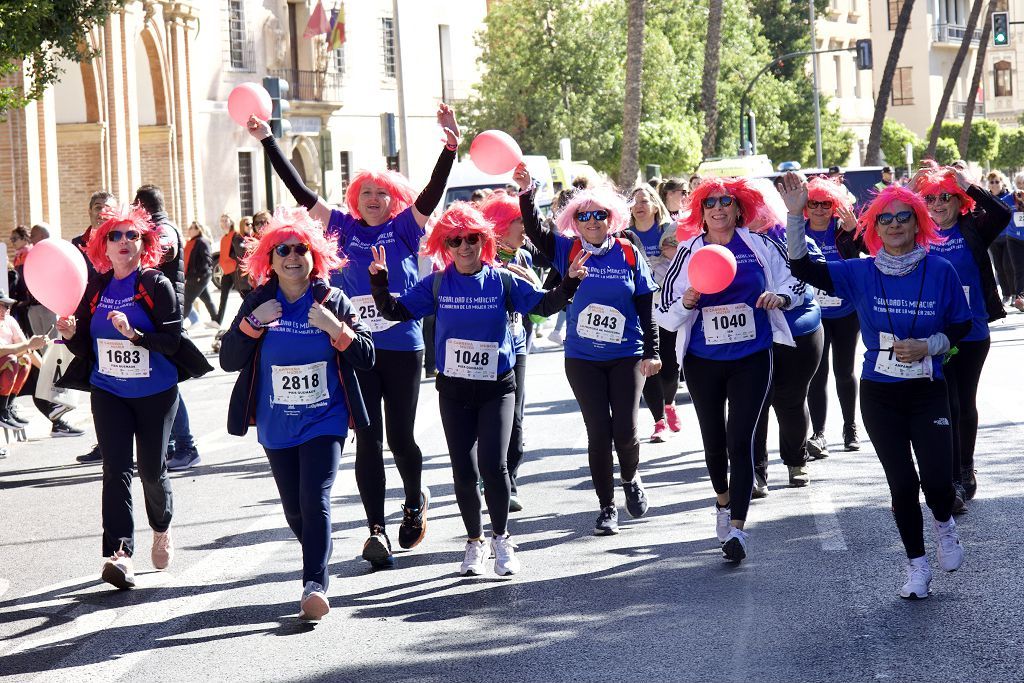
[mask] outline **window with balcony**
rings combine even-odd
[[[252,71],[254,67],[254,52],[253,43],[245,16],[245,0],[227,0],[224,6],[227,30],[227,61],[231,70]]]
[[[397,74],[396,67],[396,54],[394,22],[392,17],[382,17],[381,25],[383,71],[384,77],[389,78],[395,78]]]
[[[344,43],[342,46],[332,51],[332,64],[334,72],[340,75],[344,75],[346,63],[345,60]]]
[[[891,99],[893,106],[906,106],[913,105],[912,74],[912,67],[900,67],[896,69],[893,79]]]
[[[248,151],[238,151],[238,170],[239,188],[240,208],[242,216],[251,216],[255,213],[254,202],[254,182],[252,152]]]
[[[1013,92],[1012,87],[1012,68],[1009,61],[1004,60],[994,63],[994,92],[996,97],[1007,97],[1012,96]]]
[[[905,1],[906,0],[887,0],[888,12],[888,26],[889,30],[893,30],[896,28],[898,21],[898,17]],[[910,28],[910,24],[908,21],[908,29]]]

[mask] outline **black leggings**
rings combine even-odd
[[[326,591],[329,581],[328,562],[332,551],[331,490],[336,477],[344,439],[337,436],[319,436],[292,448],[276,449],[265,448],[284,511],[286,521],[301,545],[303,562],[302,582],[310,581],[318,582]]]
[[[726,361],[704,359],[691,354],[685,355],[683,364],[689,390],[700,428],[708,471],[716,494],[730,493],[731,520],[746,520],[754,482],[754,445],[756,428],[768,404],[773,372],[772,351],[767,349],[739,359]]]
[[[1020,240],[1008,236],[1006,244],[1013,271],[1013,287],[1015,295],[1024,295],[1024,240]]]
[[[774,409],[779,426],[780,456],[786,466],[801,466],[808,460],[807,442],[810,417],[807,402],[808,391],[812,377],[818,368],[823,348],[824,330],[820,327],[812,333],[795,338],[796,348],[774,343],[773,348],[774,374],[771,397],[771,404]],[[767,480],[768,451],[767,446],[768,424],[768,411],[765,410],[757,427],[755,451],[756,455],[755,471]]]
[[[676,333],[659,327],[659,356],[663,366],[657,375],[646,378],[643,389],[643,398],[656,422],[665,418],[665,406],[674,404],[679,382],[679,365],[675,351]]]
[[[516,354],[514,372],[516,385],[514,411],[510,437],[510,441],[507,453],[507,461],[512,495],[517,495],[518,491],[516,481],[518,470],[524,456],[523,423],[525,404],[525,391],[527,372],[527,354]]]
[[[476,400],[439,395],[439,410],[452,465],[455,494],[468,536],[472,538],[482,538],[481,500],[477,482],[482,479],[493,536],[506,534],[511,490],[506,459],[515,405],[515,391]]]
[[[621,481],[633,481],[639,464],[639,442],[637,438],[637,421],[640,396],[644,380],[640,370],[641,357],[629,357],[606,361],[592,361],[565,357],[566,375],[581,411],[587,432],[589,464],[593,483],[601,507],[615,505],[612,450],[613,443],[618,458]]]
[[[912,559],[925,555],[922,514],[919,501],[919,490],[923,489],[926,501],[935,519],[943,523],[950,519],[955,495],[953,487],[952,464],[952,441],[946,383],[941,380],[916,379],[889,383],[861,380],[861,411],[865,427],[885,472],[892,498],[892,508],[907,557]],[[914,456],[918,462],[915,471]]]
[[[971,342],[961,341],[957,344],[958,351],[943,368],[948,388],[950,414],[952,422],[953,466],[953,477],[956,482],[961,482],[962,473],[968,473],[974,469],[974,455],[979,419],[977,405],[977,394],[982,370],[990,348],[990,339]]]
[[[830,349],[832,356],[832,369],[835,375],[836,387],[845,426],[855,425],[855,416],[857,396],[857,381],[854,373],[859,327],[859,320],[855,312],[841,318],[831,319],[823,319],[824,339],[823,350],[817,371],[811,381],[808,398],[812,429],[814,433],[824,432],[828,405],[827,388],[829,373],[829,363]]]
[[[197,298],[205,305],[209,315],[212,320],[216,321],[218,317],[218,312],[214,305],[208,290],[208,286],[210,282],[210,278],[208,277],[203,280],[185,280],[183,314],[186,319],[191,312],[193,304]]]
[[[1013,296],[1017,293],[1014,287],[1014,265],[1009,253],[1007,243],[1009,238],[1005,235],[1000,235],[992,243],[989,248],[1000,289],[1004,298]]]
[[[235,273],[227,273],[222,275],[220,290],[220,301],[216,321],[220,324],[222,323],[225,315],[227,301],[233,288],[236,275]]]
[[[143,490],[148,521],[153,531],[164,532],[169,528],[173,513],[172,492],[164,455],[178,403],[178,389],[176,385],[160,393],[138,398],[123,398],[95,387],[90,388],[91,406],[97,438],[103,461],[102,514],[102,552],[105,557],[113,556],[121,546],[130,557],[134,551],[134,527],[132,495],[133,460],[136,459]],[[133,459],[133,445],[138,457]]]
[[[414,437],[414,427],[422,373],[423,351],[394,351],[377,349],[375,366],[369,370],[357,370],[361,393],[370,418],[370,426],[356,431],[356,450],[355,469],[357,485],[367,518],[368,526],[385,526],[384,506],[386,494],[386,483],[383,453],[383,441],[386,421],[387,441],[403,483],[406,507],[419,508],[423,457]]]

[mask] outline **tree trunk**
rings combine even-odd
[[[723,12],[723,0],[709,0],[708,26],[706,39],[701,94],[701,105],[704,112],[705,130],[702,145],[702,155],[705,159],[714,155],[717,148],[717,122],[718,116],[717,87],[720,65],[721,24]]]
[[[964,122],[959,141],[958,147],[961,158],[966,159],[977,95],[984,72],[988,42],[991,34],[992,22],[991,18],[996,6],[995,0],[989,0],[988,8],[985,14],[986,20],[983,26],[981,39],[978,51],[970,90],[965,112]]]
[[[925,154],[929,156],[934,156],[941,131],[941,124],[947,113],[948,105],[970,46],[973,35],[976,28],[981,11],[983,0],[974,0],[964,36],[948,75],[942,95],[929,136],[928,145]]]
[[[624,99],[622,144],[619,175],[619,186],[625,190],[630,189],[635,182],[639,171],[639,130],[642,102],[642,77],[646,0],[629,0],[628,9],[625,98]]]
[[[879,85],[865,159],[865,165],[876,166],[881,164],[881,151],[880,146],[883,125],[892,90],[892,84],[912,12],[914,0],[906,0],[898,16],[891,46]],[[891,165],[895,165],[895,160],[888,160]]]

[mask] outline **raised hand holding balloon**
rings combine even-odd
[[[228,96],[227,106],[229,115],[239,126],[246,126],[251,115],[265,121],[269,120],[272,113],[272,103],[270,95],[260,83],[246,82],[235,87]]]

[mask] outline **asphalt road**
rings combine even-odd
[[[907,603],[895,595],[904,578],[902,551],[891,515],[883,474],[870,446],[811,464],[812,484],[804,489],[784,488],[785,470],[774,453],[778,438],[772,429],[771,495],[751,507],[749,559],[737,567],[723,562],[714,533],[713,499],[692,409],[682,389],[684,430],[663,444],[643,444],[641,469],[653,506],[647,517],[631,521],[622,509],[622,534],[600,538],[590,535],[597,508],[587,468],[583,424],[563,375],[561,350],[544,340],[530,360],[526,430],[528,455],[520,476],[525,511],[513,515],[512,527],[524,569],[513,578],[457,576],[464,543],[432,382],[423,383],[417,433],[433,498],[427,539],[413,551],[396,553],[397,568],[373,573],[359,555],[366,531],[352,471],[353,444],[348,444],[334,495],[334,548],[329,616],[315,627],[296,620],[301,587],[299,547],[286,526],[264,455],[252,434],[241,440],[224,432],[226,404],[233,378],[220,371],[182,386],[204,462],[194,470],[174,475],[176,559],[167,572],[153,572],[148,559],[149,535],[136,481],[138,589],[119,593],[100,582],[100,468],[74,462],[93,443],[86,409],[71,414],[90,434],[73,439],[49,439],[47,424],[36,414],[26,444],[16,444],[0,465],[0,680],[418,681],[1024,681],[1024,581],[1021,577],[1022,426],[1024,314],[993,325],[993,347],[983,376],[978,450],[979,494],[959,523],[968,558],[960,571],[949,575],[936,570],[931,599]],[[389,523],[396,534],[401,502],[398,477],[388,458]],[[833,445],[841,435],[836,408],[829,419]],[[652,420],[644,409],[640,434],[649,436]],[[934,561],[930,524],[925,537]]]

